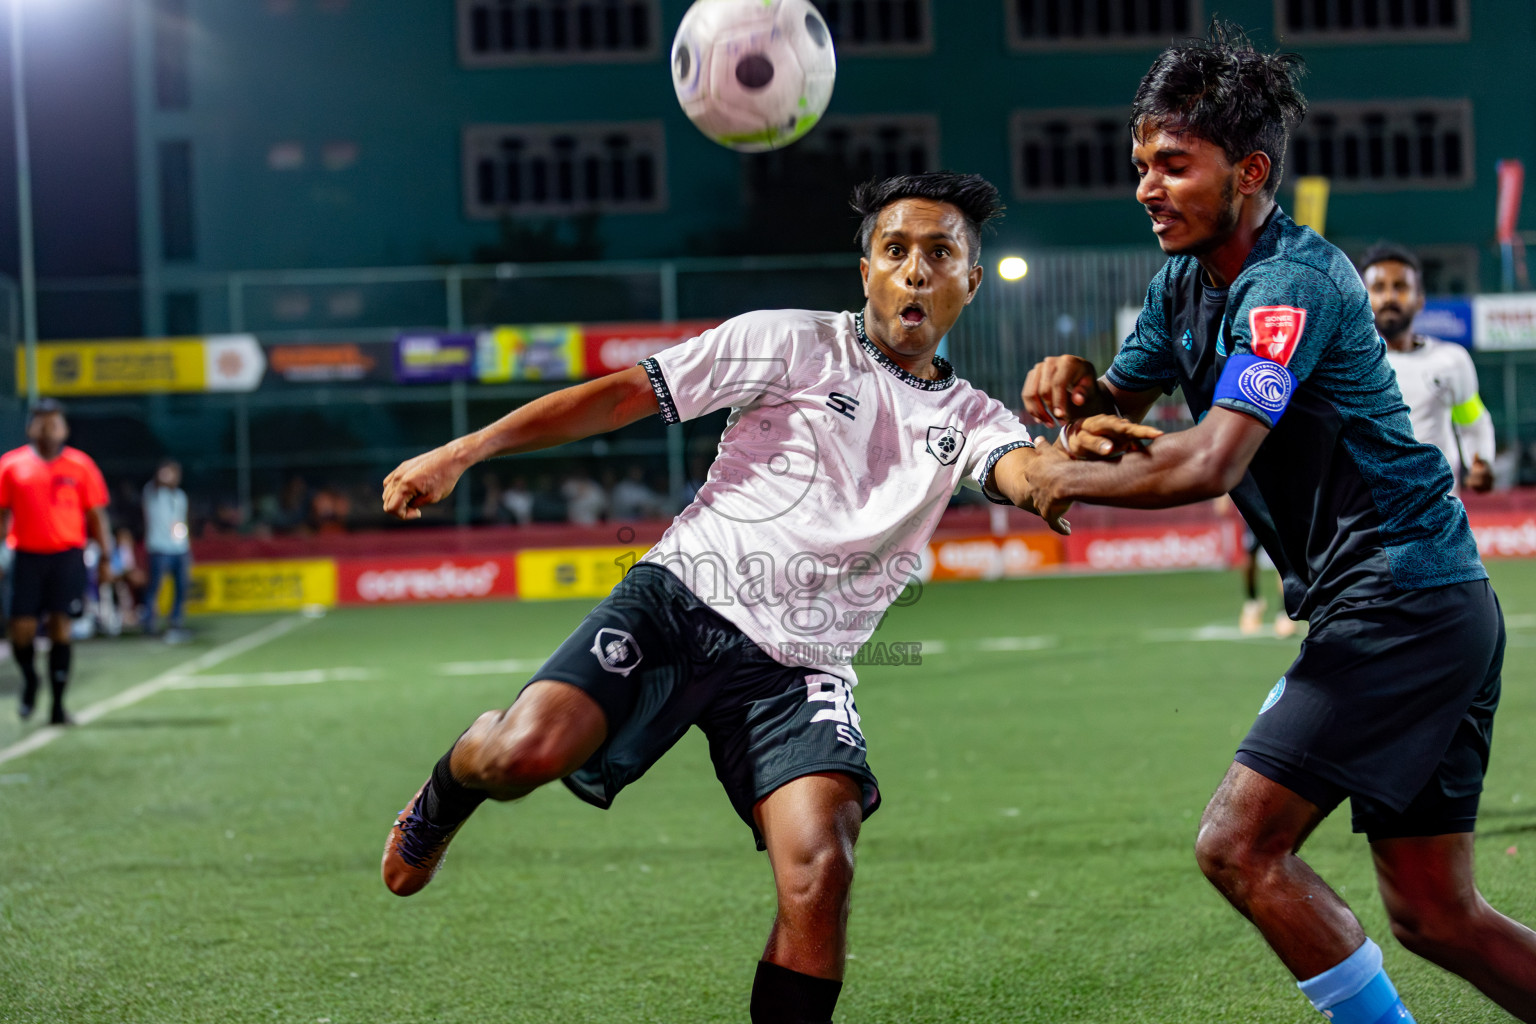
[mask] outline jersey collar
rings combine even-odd
[[[933,358],[933,363],[940,375],[937,379],[931,380],[918,377],[899,365],[870,340],[865,331],[863,315],[861,311],[854,315],[857,337],[862,346],[880,366],[908,385],[925,391],[941,391],[951,388],[957,379],[954,369],[948,361],[936,354]]]

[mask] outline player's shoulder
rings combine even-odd
[[[1456,366],[1473,366],[1473,361],[1470,353],[1463,345],[1426,335],[1418,335],[1424,352],[1436,362]]]
[[[852,313],[798,309],[751,310],[731,318],[721,325],[721,329],[760,334],[765,337],[789,334],[802,334],[831,338],[842,332],[851,332],[853,328]]]
[[[18,465],[36,458],[35,453],[30,445],[23,445],[5,452],[0,458],[0,472],[10,471]]]
[[[1312,299],[1324,302],[1347,300],[1366,301],[1366,294],[1358,273],[1346,255],[1310,228],[1297,224],[1277,208],[1270,223],[1261,235],[1233,286],[1238,293],[1251,293],[1258,302],[1271,295],[1283,295],[1302,302]]]

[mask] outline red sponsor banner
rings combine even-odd
[[[1230,521],[1202,526],[1176,526],[1115,530],[1084,530],[1065,538],[1066,561],[1071,568],[1110,572],[1128,572],[1173,569],[1213,569],[1233,566],[1242,552],[1238,526]]]
[[[1476,539],[1480,555],[1484,557],[1530,558],[1536,556],[1536,513],[1485,513],[1481,514],[1469,514],[1470,525]]]
[[[1496,167],[1497,183],[1496,237],[1498,244],[1514,244],[1518,236],[1518,222],[1523,190],[1524,178],[1523,162],[1517,159],[1499,160]]]
[[[627,368],[667,348],[691,339],[706,330],[719,325],[719,320],[698,320],[673,323],[644,323],[589,325],[583,327],[585,351],[585,369],[587,377],[595,377]]]
[[[986,535],[946,539],[929,544],[924,559],[925,579],[936,581],[1015,578],[1058,570],[1063,560],[1062,539],[1055,534],[1033,533],[1001,536]]]
[[[376,559],[337,559],[337,600],[342,605],[403,603],[517,596],[515,558],[509,554],[466,555]]]

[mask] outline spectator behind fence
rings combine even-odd
[[[658,517],[662,512],[662,497],[645,483],[643,466],[633,465],[629,469],[625,477],[613,486],[611,494],[611,518],[615,520],[630,520]]]
[[[529,489],[527,479],[521,475],[513,478],[511,484],[500,492],[499,499],[501,507],[509,514],[513,522],[520,526],[526,526],[533,520],[535,496]]]
[[[602,521],[608,510],[608,496],[600,484],[584,470],[576,470],[561,484],[560,493],[565,500],[568,522],[578,525],[594,525]]]
[[[188,507],[187,496],[181,488],[181,467],[175,460],[167,459],[160,464],[154,477],[144,488],[142,502],[149,567],[145,601],[144,628],[146,633],[155,633],[160,588],[167,575],[173,582],[173,599],[165,637],[166,643],[181,643],[189,639],[183,620],[186,596],[189,586],[191,557],[187,513]]]

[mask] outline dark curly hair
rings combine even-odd
[[[871,241],[880,212],[896,201],[913,198],[948,203],[958,208],[964,217],[967,252],[973,265],[979,264],[981,253],[981,229],[990,221],[1000,216],[1004,209],[998,189],[980,175],[949,172],[934,172],[925,174],[903,175],[867,181],[854,189],[849,202],[862,219],[856,238],[861,251],[867,258],[871,253]]]
[[[1402,263],[1414,270],[1416,279],[1422,281],[1422,265],[1417,255],[1405,247],[1395,243],[1383,241],[1377,243],[1367,250],[1358,264],[1358,269],[1362,276],[1368,268],[1375,264],[1388,261]]]
[[[1272,166],[1262,194],[1272,198],[1280,184],[1289,135],[1306,114],[1307,102],[1296,86],[1306,67],[1301,55],[1290,53],[1259,53],[1239,26],[1213,18],[1205,37],[1167,48],[1157,58],[1137,89],[1128,125],[1138,144],[1160,131],[1176,134],[1188,133],[1220,147],[1233,163],[1256,151],[1266,153]]]

